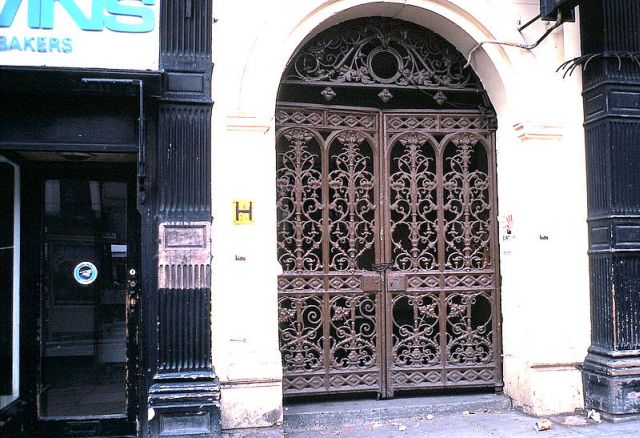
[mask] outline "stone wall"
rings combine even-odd
[[[533,43],[545,29],[545,23],[539,21],[519,34],[517,26],[538,14],[538,1],[484,0],[413,0],[391,1],[341,0],[322,1],[304,0],[218,0],[214,6],[214,41],[212,170],[213,186],[212,262],[213,358],[222,386],[223,428],[269,426],[282,420],[281,364],[278,348],[276,279],[281,269],[276,260],[275,169],[274,114],[278,85],[288,60],[300,45],[322,30],[347,19],[377,15],[409,20],[439,33],[466,55],[479,41],[492,40]],[[588,282],[584,148],[579,72],[566,79],[554,71],[562,62],[579,54],[578,24],[566,22],[533,51],[490,44],[475,52],[471,62],[488,92],[498,116],[497,159],[501,257],[504,373],[505,393],[526,411],[537,415],[571,411],[582,406],[582,385],[577,366],[583,361],[589,342],[589,287]],[[254,224],[233,225],[233,200],[253,200]],[[511,233],[507,234],[507,217],[511,217]]]

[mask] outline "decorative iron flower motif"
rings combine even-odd
[[[360,82],[364,84],[370,84],[374,83],[371,77],[368,69],[364,66],[357,68],[351,68],[347,65],[343,65],[340,69],[338,78],[343,81],[350,82]]]
[[[392,99],[393,97],[393,95],[389,90],[385,88],[378,94],[378,96],[381,100],[382,102],[386,103]]]
[[[332,321],[336,321],[347,320],[350,318],[351,312],[349,307],[335,306],[334,309],[334,315],[332,319]]]
[[[465,314],[467,311],[467,305],[463,304],[461,304],[451,303],[449,313],[449,317],[454,318],[458,317]]]
[[[440,90],[434,94],[433,98],[436,103],[441,106],[447,101],[447,97],[444,92],[443,92]]]
[[[320,93],[326,101],[331,101],[336,95],[335,91],[330,87],[327,87]]]
[[[421,316],[425,316],[431,318],[438,318],[438,316],[436,312],[437,304],[430,304],[428,305],[423,305],[418,307],[419,312]]]
[[[348,361],[350,365],[357,365],[360,361],[360,356],[355,350],[351,350],[353,351],[350,351],[347,357]]]
[[[296,313],[295,309],[291,309],[281,308],[279,310],[279,321],[280,323],[289,322],[295,319]]]

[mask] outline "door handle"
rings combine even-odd
[[[137,274],[136,270],[132,268],[132,269],[129,270],[128,275],[127,283],[129,292],[130,294],[134,292],[133,290],[137,285]]]
[[[127,286],[127,293],[129,305],[129,311],[132,312],[136,306],[137,302],[138,294],[138,287],[137,273],[136,269],[132,268],[128,271]]]

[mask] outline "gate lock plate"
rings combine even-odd
[[[395,291],[402,291],[406,290],[407,286],[406,275],[396,275],[390,274],[387,281],[388,283],[388,290]]]
[[[362,281],[363,291],[368,292],[381,291],[381,279],[379,275],[374,276],[363,276]]]

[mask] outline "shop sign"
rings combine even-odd
[[[157,70],[159,49],[159,0],[0,0],[0,65],[98,68],[148,70]]]

